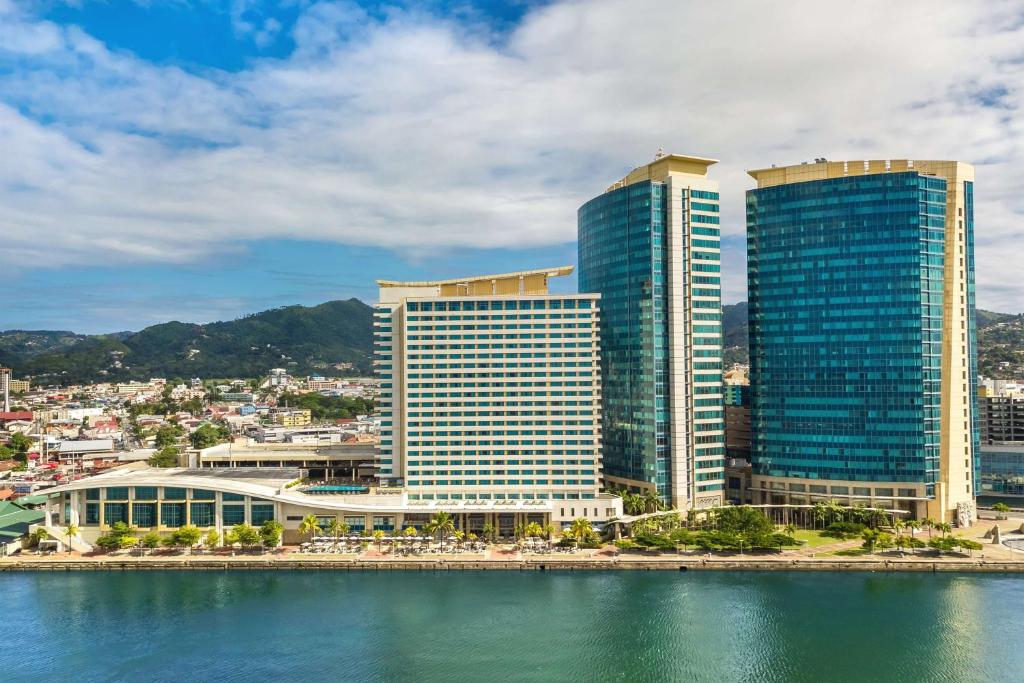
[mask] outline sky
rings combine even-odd
[[[975,164],[978,305],[989,310],[1024,312],[1024,0],[976,2],[928,0],[654,2],[644,0],[576,2],[312,2],[305,0],[0,0],[0,271],[5,292],[0,309],[0,329],[65,329],[88,333],[134,330],[169,319],[196,322],[230,319],[267,308],[353,297],[375,301],[374,280],[439,278],[576,264],[576,208],[633,168],[651,161],[658,150],[720,159],[709,171],[721,186],[724,303],[745,300],[744,192],[753,186],[746,169],[827,159],[957,159]],[[559,292],[575,288],[572,278],[557,284]]]

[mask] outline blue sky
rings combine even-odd
[[[716,3],[594,2],[283,2],[180,0],[0,0],[0,190],[0,236],[7,288],[0,328],[118,331],[174,319],[200,322],[231,318],[265,308],[354,296],[373,301],[375,279],[444,277],[575,263],[575,210],[632,167],[649,161],[657,149],[721,159],[711,172],[722,187],[726,303],[744,299],[743,192],[752,185],[744,169],[827,158],[954,158],[976,163],[979,305],[995,310],[1024,311],[1019,262],[1024,256],[1024,124],[1024,5],[1020,2],[960,3],[864,1],[855,8],[801,0],[780,4],[733,0]],[[906,46],[943,45],[925,56]]]

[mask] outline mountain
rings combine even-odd
[[[979,375],[997,379],[1012,379],[1024,376],[1024,314],[1006,314],[977,309],[977,331]],[[748,347],[748,306],[746,301],[736,304],[723,306],[724,359],[726,368],[735,363],[747,364],[749,360]]]
[[[139,380],[155,377],[180,378],[202,377],[207,378],[249,377],[263,376],[272,367],[283,367],[295,374],[368,374],[371,370],[373,308],[355,298],[344,301],[332,301],[314,307],[294,306],[273,309],[234,320],[204,324],[169,322],[148,327],[136,333],[122,332],[109,335],[80,335],[69,332],[19,331],[0,332],[0,363],[14,368],[16,376],[32,376],[42,383],[70,383]],[[354,368],[342,371],[333,366],[350,362]]]

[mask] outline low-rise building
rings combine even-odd
[[[274,423],[284,427],[299,427],[311,425],[312,421],[311,410],[287,409],[276,409],[271,411],[270,416]]]
[[[437,511],[451,514],[457,529],[481,535],[486,524],[492,525],[502,536],[511,537],[518,524],[559,524],[575,518],[603,520],[621,515],[621,500],[481,499],[411,500],[407,494],[363,486],[300,486],[298,469],[258,468],[205,469],[151,468],[140,464],[117,468],[106,473],[68,483],[49,490],[50,497],[45,513],[45,526],[56,527],[77,523],[83,542],[91,545],[116,522],[124,522],[142,532],[170,532],[186,524],[220,532],[242,523],[258,526],[271,518],[284,525],[284,542],[290,545],[302,540],[298,528],[307,515],[316,515],[325,528],[332,518],[342,521],[356,534],[369,530],[394,531],[411,525],[421,529]]]

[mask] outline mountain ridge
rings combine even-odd
[[[272,367],[284,367],[296,374],[368,374],[372,367],[372,307],[354,298],[331,301],[310,307],[298,305],[275,308],[231,320],[200,324],[172,321],[156,324],[135,332],[121,332],[103,335],[82,335],[67,331],[15,330],[0,332],[0,363],[13,368],[16,376],[30,376],[40,383],[70,384],[87,382],[140,380],[158,376],[171,378],[204,377],[253,377],[263,375]]]

